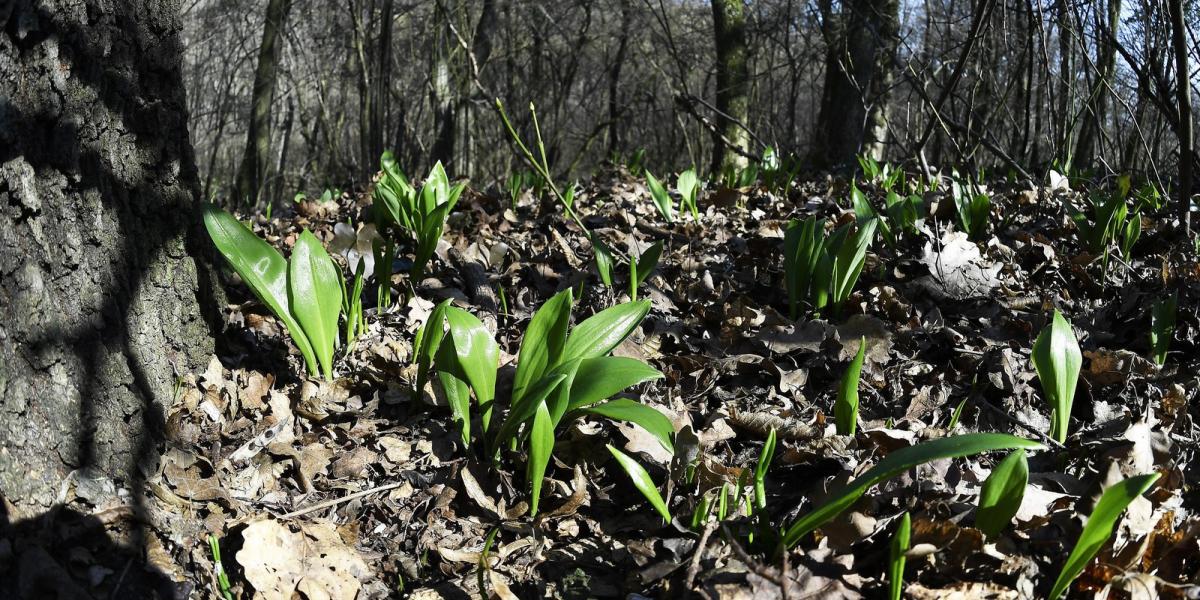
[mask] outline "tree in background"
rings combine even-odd
[[[291,0],[269,0],[267,7],[262,36],[255,73],[250,109],[249,125],[242,161],[237,176],[234,197],[248,205],[256,204],[264,188],[264,178],[271,142],[271,120],[282,45],[280,41]]]
[[[714,173],[722,173],[726,168],[743,169],[748,163],[747,154],[750,148],[750,136],[747,127],[749,108],[745,6],[743,0],[712,0],[713,24],[716,55],[716,118],[717,126],[713,134],[713,152],[712,169]]]

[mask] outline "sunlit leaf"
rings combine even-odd
[[[1043,449],[1043,445],[1034,441],[1006,434],[992,433],[975,433],[937,439],[897,450],[887,455],[868,471],[831,495],[824,504],[808,513],[786,528],[781,542],[785,548],[792,548],[805,536],[818,528],[848,508],[874,485],[917,466],[933,460],[955,458],[991,451],[1023,448],[1032,450]]]
[[[635,330],[650,309],[650,301],[639,301],[620,304],[597,313],[572,329],[563,350],[561,362],[577,359],[592,358],[606,355],[610,352]]]
[[[605,445],[632,481],[634,485],[659,513],[666,523],[671,521],[671,515],[665,503],[653,482],[644,468],[635,460],[610,445]]]
[[[311,345],[326,379],[332,379],[332,359],[338,339],[338,322],[342,306],[342,289],[344,282],[340,269],[335,265],[321,243],[312,233],[305,229],[297,239],[289,265],[288,298],[293,314],[303,330]]]
[[[1071,324],[1055,309],[1051,322],[1040,333],[1033,346],[1032,359],[1045,396],[1051,407],[1052,411],[1050,436],[1062,444],[1067,438],[1072,405],[1082,361],[1080,349]]]
[[[911,536],[911,518],[909,513],[905,512],[902,516],[892,539],[889,550],[889,567],[888,571],[889,593],[890,600],[898,600],[902,597],[904,572],[906,561],[906,553],[909,549]]]
[[[568,288],[549,299],[537,310],[526,328],[520,347],[516,372],[514,376],[512,397],[516,403],[525,395],[526,390],[531,383],[540,379],[548,369],[558,363],[565,343],[572,302],[572,291]]]
[[[982,485],[976,517],[976,525],[988,538],[994,538],[1009,524],[1019,508],[1024,495],[1028,479],[1028,463],[1025,451],[1019,448],[997,464]]]
[[[300,324],[292,314],[288,296],[288,263],[276,249],[257,236],[230,214],[212,205],[205,205],[203,216],[206,228],[216,247],[251,290],[284,324],[304,359],[309,373],[314,375],[318,373],[319,365],[311,344]]]
[[[542,484],[548,464],[552,455],[555,441],[553,427],[553,422],[545,402],[540,400],[536,406],[530,433],[529,442],[528,477],[531,488],[531,516],[537,516],[540,499]]]
[[[865,337],[861,337],[858,351],[845,372],[839,386],[834,408],[836,430],[839,435],[855,435],[859,408],[859,387],[862,366],[865,356]]]
[[[1080,575],[1086,566],[1110,538],[1121,515],[1132,501],[1147,491],[1159,477],[1159,472],[1128,478],[1105,490],[1095,508],[1089,516],[1086,524],[1075,546],[1068,557],[1048,597],[1049,600],[1055,600],[1065,592],[1072,581]]]
[[[618,399],[584,408],[579,412],[602,416],[612,419],[630,422],[644,429],[658,440],[666,450],[673,453],[674,449],[671,439],[674,429],[669,419],[659,411],[647,405],[628,399]]]

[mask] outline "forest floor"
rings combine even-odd
[[[308,379],[279,322],[240,285],[231,285],[226,336],[207,370],[185,380],[168,417],[168,446],[146,502],[155,523],[149,560],[175,581],[191,581],[200,597],[220,598],[207,534],[216,533],[235,598],[619,598],[700,596],[721,599],[886,597],[889,548],[902,512],[913,519],[904,595],[910,598],[1045,598],[1103,488],[1130,475],[1159,472],[1156,487],[1129,505],[1114,535],[1071,587],[1072,597],[1183,598],[1200,594],[1200,500],[1190,482],[1197,476],[1197,316],[1200,276],[1194,248],[1176,242],[1165,214],[1144,214],[1143,233],[1130,257],[1111,260],[1107,272],[1081,247],[1068,208],[1084,202],[1084,192],[993,182],[989,228],[974,241],[955,230],[954,205],[943,192],[925,195],[930,213],[921,231],[889,243],[876,239],[851,299],[836,318],[789,320],[781,250],[786,220],[818,213],[837,223],[852,220],[847,180],[811,179],[782,199],[759,188],[709,192],[701,198],[699,223],[684,215],[671,226],[659,219],[644,182],[617,168],[587,181],[575,204],[585,223],[616,249],[664,243],[663,257],[641,292],[653,305],[641,326],[614,354],[645,360],[666,376],[625,393],[669,416],[675,429],[675,458],[639,427],[592,419],[577,420],[559,436],[537,519],[529,518],[523,468],[492,468],[471,457],[435,392],[414,397],[413,339],[437,302],[449,298],[493,329],[501,348],[498,398],[509,389],[522,332],[534,310],[558,291],[582,286],[574,321],[629,298],[598,283],[587,236],[549,200],[467,191],[448,223],[442,244],[413,297],[387,310],[367,310],[368,331],[338,358],[334,382]],[[974,526],[980,487],[1003,453],[933,461],[882,483],[781,557],[752,545],[745,534],[754,520],[734,510],[724,523],[692,519],[699,498],[753,470],[772,427],[780,441],[764,482],[769,523],[789,524],[892,451],[965,432],[1004,432],[1042,442],[1048,449],[1030,454],[1028,486],[1010,526],[990,539]],[[1050,411],[1031,361],[1031,346],[1056,307],[1073,323],[1084,359],[1067,442],[1049,439]],[[346,222],[362,223],[371,198],[366,192],[327,202],[307,201],[252,220],[254,230],[286,254],[304,227],[341,255],[365,249],[348,242]],[[858,434],[835,435],[832,403],[861,337],[866,339]],[[1163,368],[1149,360],[1150,305],[1174,288],[1179,290],[1176,334]],[[666,525],[604,448],[608,443],[638,458],[666,498],[675,519]],[[859,183],[878,204],[879,189]]]

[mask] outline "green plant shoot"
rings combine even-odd
[[[1059,311],[1055,310],[1051,322],[1041,331],[1034,344],[1032,351],[1032,359],[1045,396],[1052,409],[1050,436],[1062,444],[1067,438],[1072,405],[1082,361],[1080,349],[1071,324],[1063,317]]]
[[[1017,449],[997,464],[982,485],[975,522],[977,527],[989,538],[994,538],[1009,524],[1019,508],[1025,492],[1029,472],[1026,454],[1023,449]]]
[[[911,534],[911,518],[909,513],[905,512],[902,516],[892,539],[889,549],[889,565],[888,572],[889,594],[890,600],[900,600],[902,595],[904,571],[906,564],[906,554],[910,548]]]
[[[856,430],[859,408],[859,387],[861,376],[861,370],[865,355],[866,346],[865,337],[860,338],[860,345],[858,351],[846,370],[840,383],[834,407],[835,425],[838,435],[854,436]]]

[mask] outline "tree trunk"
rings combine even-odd
[[[0,493],[23,513],[53,504],[68,473],[92,479],[110,477],[138,504],[146,476],[155,472],[163,422],[178,378],[199,368],[214,350],[210,327],[216,302],[206,266],[190,257],[210,254],[198,211],[198,180],[188,134],[180,61],[178,8],[174,0],[63,0],[9,3],[0,10],[0,235],[0,303],[6,316],[0,320]]]
[[[1169,5],[1172,33],[1172,42],[1176,67],[1176,91],[1179,114],[1178,138],[1180,147],[1178,216],[1184,231],[1190,234],[1190,224],[1191,200],[1193,188],[1193,162],[1195,158],[1189,61],[1188,50],[1185,40],[1187,34],[1184,21],[1182,0],[1169,0]]]
[[[866,117],[866,125],[863,135],[862,152],[877,160],[883,160],[888,135],[891,93],[895,80],[896,53],[899,45],[899,0],[875,0],[871,9],[871,20],[877,24],[878,38],[878,47],[875,53],[874,75],[871,79],[869,108]]]
[[[745,4],[743,0],[712,0],[716,55],[716,106],[718,111],[712,165],[712,173],[721,173],[727,168],[744,169],[748,164],[747,158],[737,152],[736,147],[747,153],[751,145],[749,133],[745,128],[749,111]]]
[[[270,151],[270,129],[271,111],[280,60],[283,25],[291,0],[270,0],[267,6],[262,37],[255,74],[251,102],[251,108],[244,155],[239,169],[234,192],[234,199],[247,205],[255,205],[263,188],[263,181]]]
[[[846,0],[839,15],[834,13],[826,0],[822,4],[825,27],[824,35],[827,46],[824,89],[813,162],[820,166],[843,166],[852,164],[866,139],[867,105],[871,92],[883,84],[874,82],[878,71],[877,56],[887,53],[883,35],[885,27],[895,27],[894,19],[898,4],[895,0]],[[881,113],[874,115],[883,119],[882,133],[886,133],[886,108],[881,108]],[[877,128],[870,139],[874,144],[880,132]],[[881,16],[891,13],[886,19]]]
[[[612,156],[621,151],[620,124],[621,109],[619,96],[621,73],[626,57],[631,26],[632,12],[631,0],[620,0],[621,26],[616,54],[608,72],[608,155]]]
[[[1120,22],[1121,0],[1109,0],[1107,4],[1107,21],[1102,27],[1110,33],[1097,35],[1097,78],[1089,93],[1086,112],[1077,143],[1073,162],[1079,166],[1090,166],[1094,159],[1097,141],[1103,130],[1107,114],[1107,102],[1116,69],[1116,51],[1115,46],[1117,33]]]

